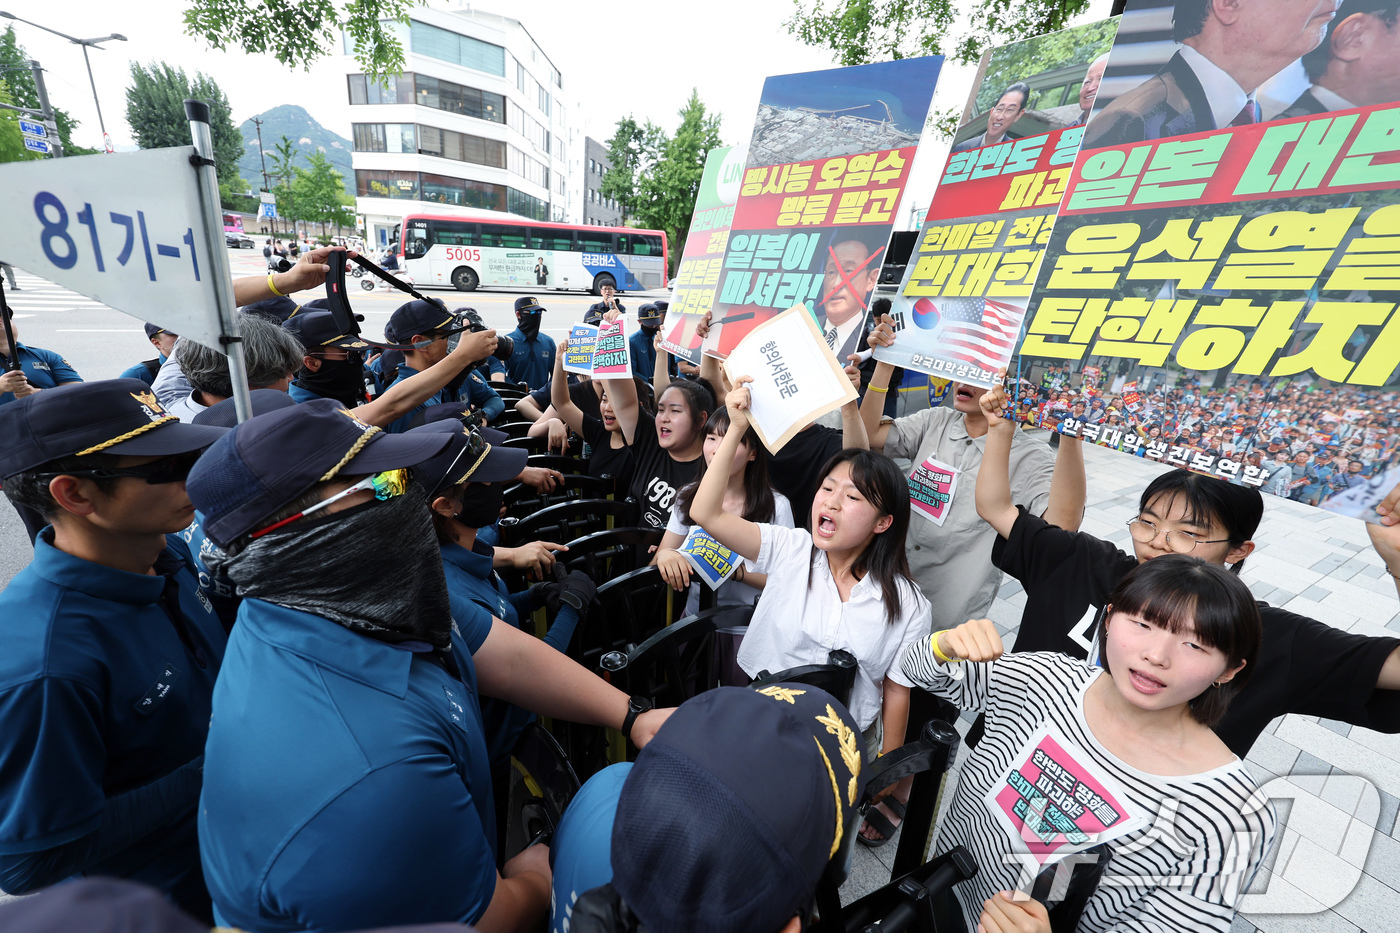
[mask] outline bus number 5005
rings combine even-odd
[[[480,249],[453,247],[448,247],[446,250],[446,259],[450,261],[473,261],[477,262],[481,261]]]

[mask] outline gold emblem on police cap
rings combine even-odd
[[[128,393],[141,406],[144,413],[153,421],[158,421],[167,415],[152,391],[148,391]]]

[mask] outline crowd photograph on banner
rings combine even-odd
[[[0,16],[0,527],[0,933],[1276,933],[1400,929],[1400,0],[1060,0],[1038,3],[871,0],[720,0],[705,9],[614,0],[582,10],[564,0],[353,0],[272,7],[221,0],[146,0],[139,8],[71,0]]]

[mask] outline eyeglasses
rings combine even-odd
[[[97,468],[86,470],[72,470],[44,473],[40,476],[46,480],[65,475],[103,480],[127,477],[143,479],[147,484],[158,485],[185,481],[203,451],[196,450],[163,458],[147,464],[122,468]]]
[[[295,520],[311,514],[353,494],[363,490],[373,490],[375,499],[384,500],[406,493],[409,481],[408,469],[397,469],[372,475],[333,495],[295,514],[251,534],[251,538],[259,538]]]
[[[1184,531],[1165,531],[1166,546],[1177,553],[1190,554],[1198,544],[1224,543],[1230,539],[1201,540],[1197,535]],[[1149,543],[1157,537],[1159,530],[1156,524],[1140,517],[1127,520],[1127,525],[1134,540],[1140,543]]]

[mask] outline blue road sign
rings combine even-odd
[[[32,151],[45,154],[51,154],[51,144],[45,139],[41,139],[26,135],[23,138],[25,148]]]
[[[18,122],[22,133],[28,135],[34,136],[42,138],[48,135],[46,127],[43,124],[21,118]]]

